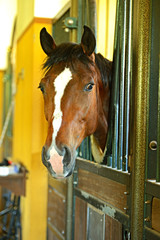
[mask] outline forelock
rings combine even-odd
[[[48,57],[43,65],[43,69],[45,69],[45,71],[49,70],[51,67],[59,63],[63,62],[67,65],[65,66],[71,65],[74,69],[74,63],[77,59],[78,60],[87,66],[89,66],[89,64],[93,64],[93,62],[85,55],[81,46],[81,45],[76,44],[72,43],[62,43],[54,49],[51,55],[51,56]]]

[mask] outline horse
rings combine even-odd
[[[100,53],[97,54],[94,52],[96,44],[96,40],[92,31],[88,26],[84,26],[84,29],[80,44],[68,42],[57,45],[51,35],[47,32],[45,28],[42,28],[40,32],[40,40],[41,46],[47,57],[43,65],[44,75],[40,82],[39,87],[43,94],[44,102],[44,109],[45,117],[48,122],[48,132],[45,144],[42,149],[42,162],[47,168],[50,174],[55,178],[66,178],[72,174],[75,166],[77,148],[80,146],[84,138],[91,135],[92,149],[93,156],[97,162],[101,162],[105,153],[105,149],[108,129],[109,104],[110,96],[110,80],[111,76],[112,62],[103,57]]]

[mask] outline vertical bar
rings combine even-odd
[[[147,134],[148,132],[147,140],[148,138],[148,145],[150,146],[150,143],[157,140],[157,124],[158,114],[157,110],[158,98],[158,83],[159,59],[159,35],[160,23],[159,19],[160,5],[160,1],[158,0],[155,0],[151,1],[152,6],[151,9],[151,38],[150,43],[151,41],[150,63],[151,61],[150,68],[150,76],[149,97],[149,109],[148,126],[147,124],[148,129]],[[156,160],[157,156],[157,150],[153,151],[152,146],[150,147],[149,147],[147,152],[146,177],[151,179],[156,178],[156,172],[157,164]],[[155,159],[155,161],[152,160]]]
[[[156,180],[158,182],[160,182],[160,54],[159,56],[159,77],[158,92],[158,116],[157,131],[157,165]]]
[[[118,151],[118,156],[117,167],[118,169],[122,169],[123,150],[123,138],[124,120],[124,87],[125,69],[125,62],[126,38],[126,0],[124,0],[123,3],[123,11],[122,9],[123,14],[123,18],[122,35],[122,43],[121,56],[121,60],[120,77],[120,93],[119,116],[119,134]]]
[[[118,104],[117,99],[118,94],[119,90],[118,81],[119,83],[119,27],[119,14],[120,16],[119,7],[119,1],[121,0],[117,0],[116,13],[115,29],[114,44],[114,52],[112,70],[112,77],[111,85],[110,90],[111,88],[110,107],[109,122],[109,126],[107,138],[107,144],[106,142],[107,148],[107,154],[106,152],[107,160],[107,166],[111,166],[111,161],[112,163],[112,167],[116,167],[117,166],[116,161],[117,163],[117,155],[115,154],[113,154],[117,152],[117,145],[115,140],[114,142],[114,140],[118,134],[118,125],[114,122],[118,122],[115,120],[118,108],[117,105]]]
[[[115,111],[114,126],[113,141],[113,153],[112,164],[112,168],[117,168],[117,164],[118,152],[117,153],[118,147],[118,123],[119,109],[119,105],[117,104],[115,104]]]
[[[147,107],[148,99],[149,78],[150,76],[149,70],[150,62],[150,8],[151,0],[134,0],[133,17],[133,53],[133,69],[134,99],[134,118],[133,120],[134,124],[132,128],[133,146],[133,151],[132,162],[133,166],[132,173],[132,201],[131,224],[131,233],[132,239],[141,240],[143,239],[143,226],[144,204],[144,191],[145,183],[144,185],[145,173],[146,149],[147,142],[146,137],[147,133],[146,129],[147,127],[148,105]]]
[[[113,121],[114,123],[113,133],[112,148],[112,166],[113,168],[117,168],[118,156],[118,141],[119,123],[119,73],[120,69],[119,68],[120,50],[120,37],[118,33],[117,38],[117,49],[115,51],[116,54],[115,59],[114,72],[115,70],[114,77],[115,81],[114,92],[114,109],[113,107],[114,117]],[[119,29],[118,32],[119,34]]]
[[[82,26],[82,8],[83,4],[82,0],[78,0],[78,27],[77,38],[77,42],[80,43],[81,41]],[[72,0],[73,2],[75,1],[73,0]]]
[[[91,142],[90,137],[88,137],[89,145],[89,158],[92,162],[93,161],[91,149]]]
[[[88,0],[89,8],[89,25],[93,31],[95,35],[96,40],[97,38],[97,11],[96,0]],[[96,53],[96,48],[95,51]]]
[[[125,125],[124,138],[124,154],[122,169],[123,171],[127,171],[128,167],[128,163],[129,147],[129,130],[130,112],[130,91],[131,73],[131,59],[132,55],[131,51],[132,41],[132,0],[130,0],[129,3],[129,15],[128,32],[128,40],[127,59],[127,64],[126,69],[127,73],[125,85],[125,91],[126,89],[125,96],[125,112],[124,121]]]
[[[88,0],[83,0],[83,13],[84,15],[83,24],[86,25],[88,24]]]
[[[78,4],[78,0],[75,1],[76,0],[71,0],[71,1],[70,16],[73,17],[77,17],[78,12],[79,14]],[[80,39],[76,39],[78,38],[77,33],[77,29],[72,29],[70,32],[70,38],[72,42],[78,42],[76,41]],[[81,26],[81,22],[79,22],[80,28]],[[82,0],[79,0],[80,1]]]
[[[73,173],[67,180],[67,188],[66,205],[66,240],[71,240],[72,238],[72,231],[74,231],[74,229],[72,229],[73,221],[72,223],[73,217],[72,219],[73,213]]]

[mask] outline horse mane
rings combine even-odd
[[[99,53],[97,54],[95,54],[95,60],[96,64],[99,69],[101,76],[102,81],[104,85],[105,87],[109,81],[109,85],[111,81],[112,62],[105,58]]]
[[[75,59],[77,59],[82,62],[88,69],[90,64],[94,65],[91,59],[87,57],[88,56],[84,53],[82,48],[81,45],[73,43],[67,42],[69,43],[63,43],[59,45],[55,48],[50,56],[49,55],[43,65],[43,69],[45,69],[45,71],[48,71],[52,66],[57,64],[61,62],[71,63],[72,68],[74,69],[74,63]],[[95,61],[98,68],[100,72],[102,81],[104,85],[105,86],[106,86],[110,78],[111,72],[112,62],[106,59],[99,53],[100,54],[95,54]]]

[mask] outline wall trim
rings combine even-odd
[[[26,28],[22,33],[17,39],[17,42],[21,41],[20,40],[31,26],[32,24],[37,23],[52,24],[53,20],[54,19],[48,18],[46,18],[34,17],[31,22],[30,22]]]

